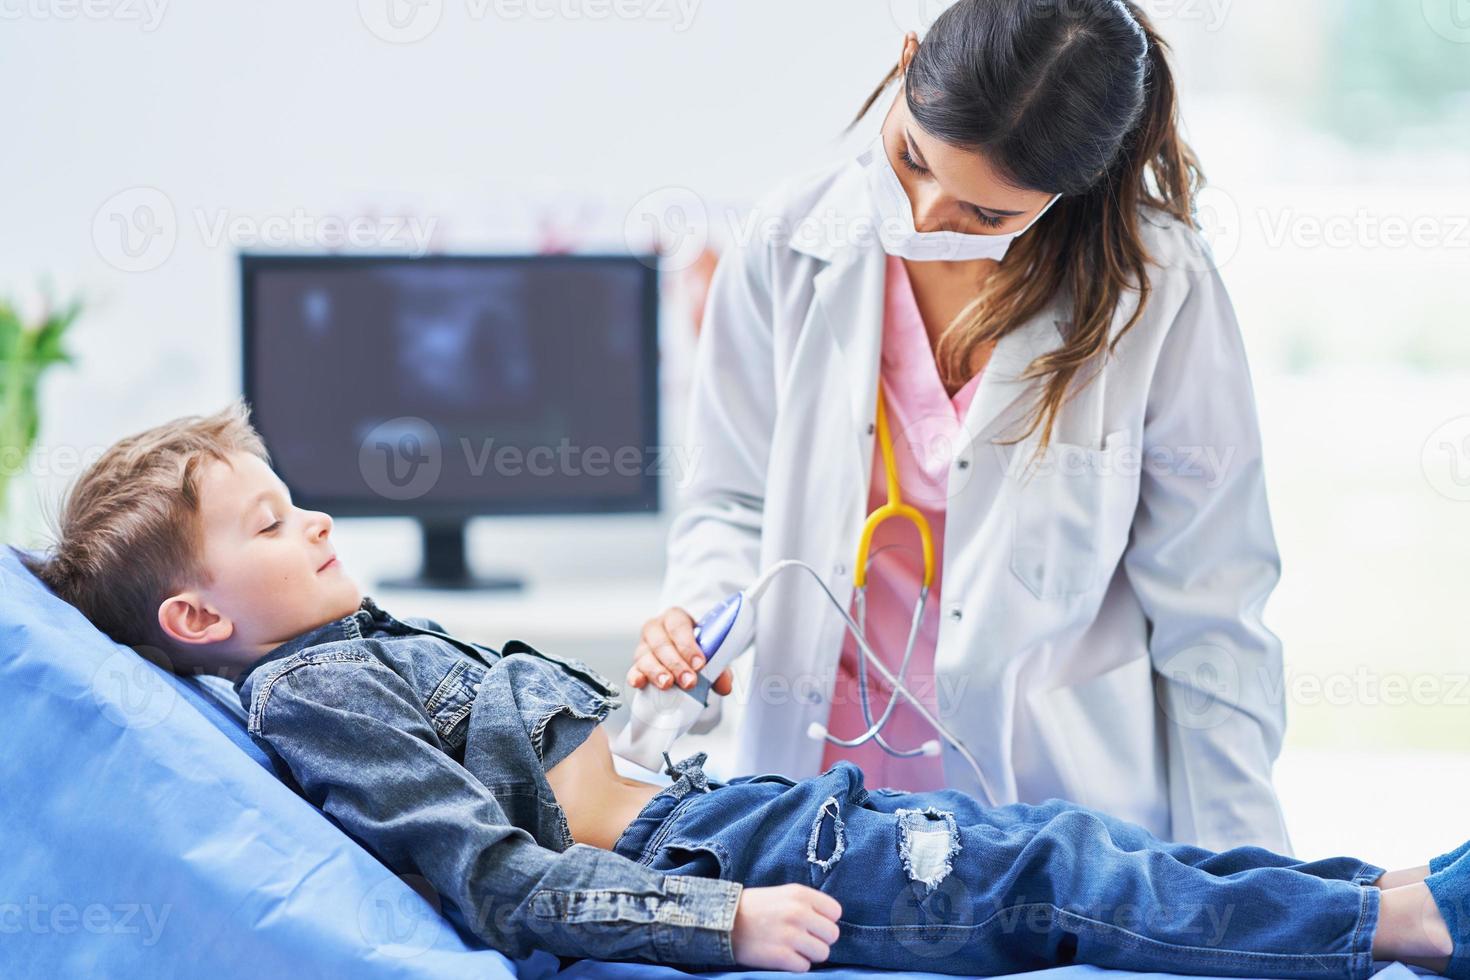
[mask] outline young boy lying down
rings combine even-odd
[[[1140,828],[1064,801],[988,808],[958,791],[911,793],[864,787],[860,771],[846,762],[802,782],[768,774],[719,781],[705,777],[700,754],[671,767],[667,788],[617,775],[601,722],[618,703],[619,689],[586,665],[512,640],[498,651],[447,635],[431,620],[398,620],[362,595],[334,554],[329,515],[294,507],[241,403],[212,416],[181,418],[118,442],[67,493],[53,550],[32,570],[119,643],[160,649],[179,673],[212,672],[234,679],[252,735],[292,776],[300,792],[396,871],[424,876],[468,930],[514,958],[539,948],[563,955],[799,970],[824,962],[953,973],[1005,974],[1069,963],[1212,976],[1365,978],[1376,960],[1401,960],[1470,977],[1470,860],[1465,847],[1413,869],[1390,872],[1349,857],[1303,863],[1250,846],[1219,853],[1159,840]]]

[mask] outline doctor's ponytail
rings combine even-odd
[[[1179,132],[1177,91],[1165,44],[1145,14],[1132,0],[959,0],[934,21],[905,72],[897,65],[868,99],[849,129],[860,121],[893,82],[902,78],[906,103],[918,126],[942,143],[980,153],[1015,186],[1064,195],[1011,249],[971,302],[941,334],[936,349],[942,379],[953,389],[972,377],[985,349],[1061,300],[1066,325],[1064,345],[1034,360],[1023,377],[1040,380],[1042,391],[1025,431],[1009,442],[1020,441],[1041,427],[1040,449],[1049,443],[1058,411],[1081,374],[1083,384],[1141,316],[1149,298],[1148,254],[1139,228],[1144,212],[1159,224],[1171,218],[1192,226],[1195,197],[1204,180],[1198,160]],[[1137,304],[1124,323],[1113,322],[1128,292],[1137,293]]]

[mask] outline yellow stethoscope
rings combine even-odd
[[[884,399],[880,388],[877,398],[876,429],[886,476],[887,502],[874,510],[866,520],[860,538],[855,569],[855,584],[860,602],[865,600],[867,575],[872,539],[878,527],[889,518],[904,518],[914,523],[921,540],[924,572],[922,581],[921,602],[925,599],[932,583],[935,568],[931,525],[919,510],[903,502],[892,440],[889,430]]]
[[[902,696],[972,768],[982,795],[991,806],[1000,805],[980,765],[966,745],[905,686],[903,680],[912,655],[934,577],[935,566],[932,533],[929,522],[919,510],[903,501],[894,449],[880,383],[877,400],[876,430],[886,477],[887,501],[867,516],[860,538],[854,574],[854,601],[859,616],[856,621],[811,565],[798,559],[785,559],[770,567],[749,591],[753,603],[779,573],[789,567],[800,567],[813,577],[827,598],[838,611],[855,640],[859,653],[859,694],[867,729],[852,739],[835,738],[821,722],[812,722],[806,731],[809,737],[846,747],[856,747],[873,738],[888,754],[900,757],[940,754],[940,740],[930,739],[914,749],[898,750],[889,745],[880,733]],[[866,634],[866,593],[868,569],[875,555],[870,553],[873,535],[882,522],[894,518],[909,520],[920,536],[924,573],[899,670],[896,677],[870,647]],[[866,679],[870,667],[888,683],[893,693],[880,718],[873,719]]]
[[[855,603],[857,610],[856,634],[860,661],[857,677],[860,702],[867,730],[852,738],[839,738],[823,730],[823,737],[831,743],[845,747],[857,747],[872,739],[888,754],[901,758],[939,754],[939,742],[932,739],[915,748],[903,750],[894,748],[883,737],[881,730],[893,713],[902,691],[907,696],[904,680],[912,655],[932,584],[935,566],[931,525],[917,508],[903,501],[896,458],[881,385],[877,395],[876,429],[886,480],[887,501],[869,514],[861,532],[854,569]],[[913,524],[920,538],[923,562],[923,576],[902,658],[895,678],[889,678],[894,691],[880,717],[875,721],[871,709],[867,678],[867,662],[872,652],[866,642],[867,632],[866,607],[868,570],[875,556],[871,552],[873,537],[880,525],[891,519],[904,519]],[[909,695],[909,700],[918,707],[918,700]]]

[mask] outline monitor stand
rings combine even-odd
[[[409,577],[382,580],[379,585],[388,589],[404,589],[509,591],[524,589],[525,581],[518,577],[477,577],[470,570],[466,561],[466,521],[430,521],[419,520],[422,539],[422,560],[419,574]]]

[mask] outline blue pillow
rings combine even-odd
[[[102,634],[26,569],[12,548],[0,548],[0,808],[5,841],[0,880],[0,976],[203,976],[219,980],[277,975],[381,978],[514,977],[517,967],[502,955],[463,935],[412,887],[419,879],[399,877],[273,776],[267,757],[249,740],[229,702],[212,696],[205,682],[180,680]],[[525,961],[523,977],[555,970],[555,957]]]

